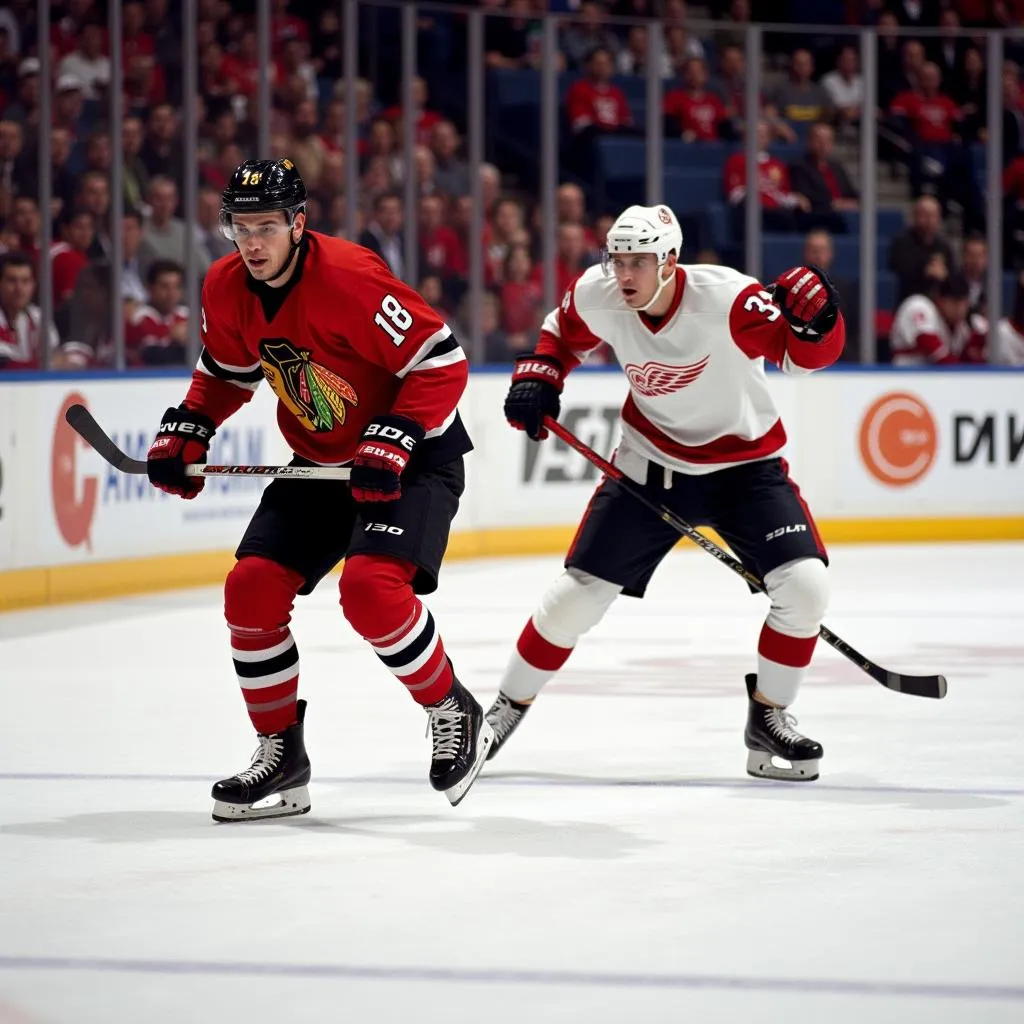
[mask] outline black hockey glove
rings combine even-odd
[[[560,410],[560,395],[563,388],[564,372],[556,359],[543,355],[527,355],[516,358],[511,385],[504,404],[504,414],[510,425],[517,429],[524,430],[531,439],[538,441],[545,439],[549,433],[542,423],[547,415],[557,420]]]
[[[779,276],[772,286],[773,299],[795,334],[804,341],[817,342],[830,332],[837,322],[840,309],[840,296],[824,269],[814,265],[792,268]]]
[[[215,433],[215,425],[209,417],[199,412],[181,406],[169,408],[163,416],[160,427],[147,455],[147,472],[150,482],[159,489],[189,499],[194,498],[205,486],[205,478],[185,476],[186,465],[206,463],[210,443]]]
[[[397,415],[386,415],[374,418],[364,431],[355,455],[350,477],[351,496],[358,502],[384,502],[398,499],[401,495],[400,478],[416,446],[425,436],[425,429],[412,419]]]

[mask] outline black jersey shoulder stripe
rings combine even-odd
[[[217,362],[210,354],[208,350],[204,347],[201,352],[200,359],[204,369],[213,376],[226,381],[250,385],[258,383],[263,380],[263,369],[258,363],[253,369],[228,368]]]
[[[446,354],[460,348],[459,342],[453,334],[438,342],[427,351],[423,353],[419,359],[408,368],[411,371],[421,364],[430,360]]]

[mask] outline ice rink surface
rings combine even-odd
[[[821,780],[807,784],[767,783],[744,774],[744,689],[766,603],[697,549],[677,552],[662,566],[644,602],[621,598],[538,701],[519,732],[456,810],[428,786],[425,717],[346,625],[330,578],[295,611],[313,776],[311,814],[278,822],[214,825],[209,784],[246,766],[255,745],[232,671],[216,588],[0,616],[0,1024],[301,1020],[433,1024],[549,1022],[905,1022],[998,1024],[1024,1018],[1024,544],[834,548],[829,628],[887,668],[948,675],[948,699],[933,701],[891,693],[821,643],[795,711],[802,731],[824,744]],[[513,641],[561,561],[553,558],[450,563],[430,604],[460,676],[482,701],[490,702]]]

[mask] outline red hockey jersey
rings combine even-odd
[[[278,425],[295,454],[318,464],[339,465],[350,460],[369,421],[388,412],[409,417],[424,427],[427,436],[415,455],[419,465],[439,465],[473,448],[456,409],[468,379],[468,363],[450,329],[415,290],[393,276],[383,261],[368,249],[341,239],[306,231],[293,278],[280,289],[253,280],[237,252],[216,261],[206,276],[202,294],[201,335],[204,346],[184,405],[206,413],[219,425],[249,398],[265,377],[278,398]]]

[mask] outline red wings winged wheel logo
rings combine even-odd
[[[709,355],[699,361],[685,366],[676,366],[655,362],[646,362],[642,367],[631,363],[625,365],[625,371],[631,387],[640,394],[649,397],[666,395],[682,389],[693,383],[700,376],[709,360]]]

